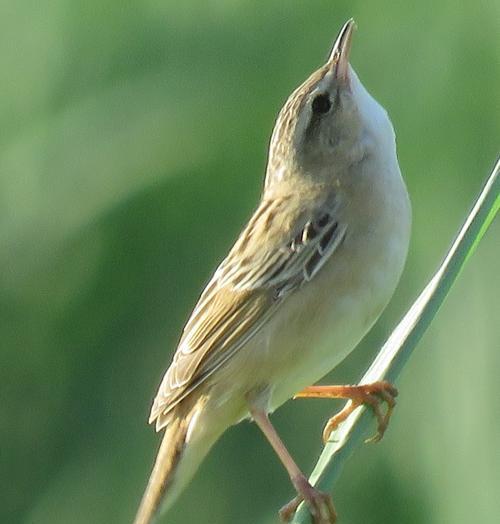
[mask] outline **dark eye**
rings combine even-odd
[[[331,107],[331,103],[328,94],[319,94],[313,99],[312,104],[312,109],[314,113],[319,114],[324,114],[329,111]]]

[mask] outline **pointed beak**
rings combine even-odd
[[[340,31],[333,46],[332,50],[328,59],[327,64],[336,79],[341,82],[347,84],[349,83],[349,56],[351,47],[352,37],[356,25],[353,19],[349,19],[344,25]]]

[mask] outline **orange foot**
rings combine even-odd
[[[314,488],[305,477],[301,477],[293,481],[295,487],[299,495],[283,507],[279,512],[281,520],[288,523],[292,518],[301,502],[303,501],[308,505],[314,524],[335,524],[337,517],[331,496]]]
[[[326,425],[323,432],[323,439],[326,444],[331,434],[358,406],[365,404],[371,407],[378,421],[378,432],[365,442],[377,442],[383,437],[393,410],[396,404],[395,399],[398,393],[397,389],[392,385],[385,381],[379,381],[374,383],[354,386],[344,386],[340,385],[326,386],[309,386],[295,395],[294,398],[344,398],[352,400],[343,409],[329,420]],[[380,405],[384,401],[387,405],[387,409],[384,415]]]

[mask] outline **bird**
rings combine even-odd
[[[377,440],[382,436],[395,403],[396,389],[386,381],[363,385],[315,385],[354,349],[384,310],[397,286],[407,257],[411,227],[411,203],[398,163],[394,130],[386,110],[369,94],[348,61],[355,24],[352,18],[342,26],[325,63],[292,92],[277,117],[269,145],[268,160],[260,202],[225,259],[217,267],[189,317],[172,360],[163,377],[152,407],[149,421],[164,433],[152,472],[133,524],[150,524],[177,499],[214,443],[226,429],[247,418],[256,423],[275,451],[287,471],[297,496],[279,512],[282,520],[290,520],[301,501],[306,503],[316,524],[333,524],[337,517],[331,496],[314,488],[296,464],[272,424],[269,415],[291,397],[347,398],[352,401],[326,424],[323,436],[325,440],[355,407],[365,403],[373,408],[378,420]]]

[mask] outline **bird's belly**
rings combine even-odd
[[[402,271],[407,249],[407,240],[399,240],[398,235],[389,235],[382,239],[366,242],[365,238],[348,244],[349,238],[313,281],[297,292],[272,321],[263,334],[266,338],[255,342],[260,343],[260,351],[268,352],[255,374],[263,374],[261,381],[269,383],[268,410],[274,410],[301,389],[316,382],[341,362],[355,347],[372,326],[384,309],[393,293]]]

